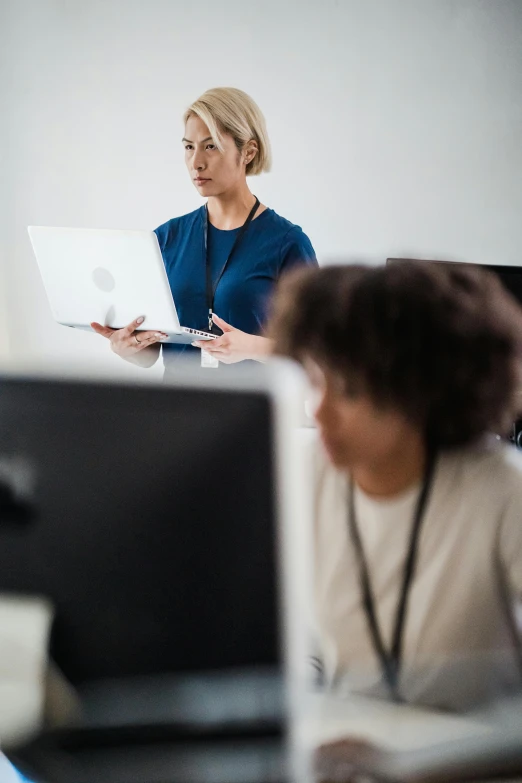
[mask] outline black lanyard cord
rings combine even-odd
[[[204,243],[206,270],[206,291],[208,314],[208,328],[209,332],[213,332],[213,321],[214,303],[216,291],[219,283],[234,253],[237,249],[245,233],[253,219],[260,205],[259,199],[255,196],[255,203],[236,237],[232,247],[218,276],[214,284],[212,280],[212,273],[208,249],[209,214],[207,203],[205,206],[206,213],[204,225]]]
[[[398,690],[402,653],[403,630],[405,625],[409,594],[414,577],[417,558],[420,533],[432,484],[436,459],[431,455],[427,462],[423,485],[417,503],[410,535],[408,550],[404,566],[402,582],[397,609],[390,653],[386,650],[377,618],[374,598],[371,586],[369,571],[356,518],[353,480],[350,477],[348,511],[348,525],[351,539],[356,554],[363,607],[373,645],[380,662],[383,674],[392,695],[397,702],[402,700]]]

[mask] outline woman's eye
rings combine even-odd
[[[213,144],[208,144],[207,147],[207,149],[211,149],[212,150],[216,149],[216,146]]]
[[[192,150],[192,145],[185,145],[185,150]]]

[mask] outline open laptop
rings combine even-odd
[[[55,321],[65,326],[90,330],[90,324],[95,321],[113,328],[122,328],[141,315],[146,316],[140,330],[157,330],[169,335],[163,342],[190,343],[194,341],[215,339],[216,335],[180,325],[157,238],[154,231],[117,230],[29,226],[28,231]]]

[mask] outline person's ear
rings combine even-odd
[[[255,157],[258,152],[258,142],[254,139],[250,139],[245,145],[243,151],[243,156],[245,164],[248,165]]]

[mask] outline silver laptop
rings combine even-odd
[[[146,316],[140,330],[157,330],[169,335],[163,342],[190,343],[197,339],[215,339],[213,334],[180,325],[156,234],[152,231],[116,230],[29,226],[28,231],[55,321],[63,325],[88,330],[93,321],[114,328],[122,328],[138,317]]]

